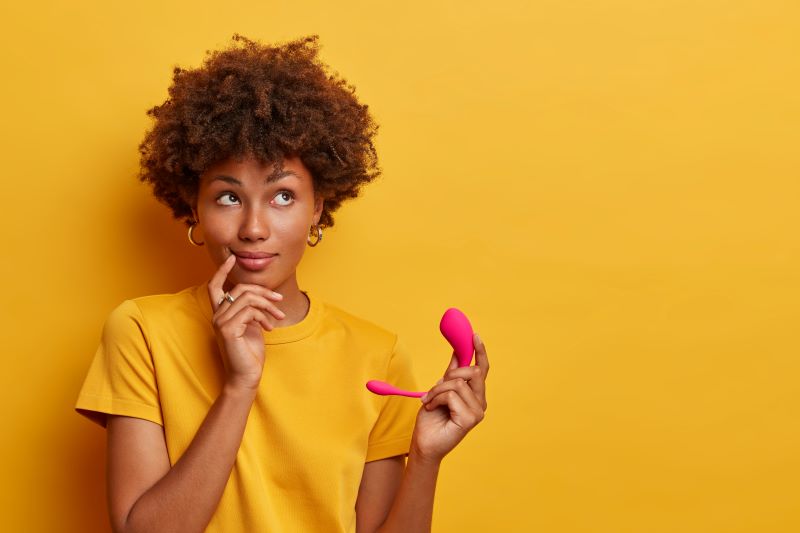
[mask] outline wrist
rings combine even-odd
[[[255,397],[258,391],[258,387],[257,387],[236,382],[226,382],[223,387],[221,394],[234,398],[241,399],[249,399],[252,401]]]
[[[439,457],[428,454],[421,451],[412,443],[409,451],[408,460],[409,463],[413,463],[420,466],[427,467],[438,470],[441,464],[443,457]]]

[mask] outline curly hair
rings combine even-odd
[[[184,218],[187,225],[191,223],[193,206],[196,201],[200,175],[209,166],[230,157],[254,156],[263,164],[282,161],[284,157],[298,156],[311,173],[316,194],[326,200],[319,224],[326,227],[335,224],[332,215],[346,198],[357,198],[361,186],[377,178],[381,173],[373,140],[378,128],[366,105],[359,104],[353,87],[318,59],[318,35],[314,34],[276,46],[265,45],[235,33],[232,45],[227,49],[211,51],[200,68],[189,70],[175,66],[167,101],[146,111],[156,121],[139,146],[140,158],[139,181],[150,183],[155,197],[170,208],[175,219]]]

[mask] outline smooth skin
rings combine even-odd
[[[206,286],[213,309],[212,323],[226,372],[225,384],[184,454],[171,467],[162,426],[139,418],[108,415],[107,487],[109,514],[114,533],[155,532],[202,532],[210,522],[231,472],[263,371],[265,356],[262,331],[299,323],[308,313],[309,303],[297,285],[296,269],[306,249],[310,226],[319,222],[324,200],[315,194],[312,176],[299,158],[286,158],[281,170],[248,156],[240,160],[228,159],[208,168],[201,176],[197,197],[191,200],[202,234],[195,233],[195,239],[204,241],[211,259],[218,268]],[[418,413],[407,463],[402,455],[366,463],[355,504],[357,532],[430,532],[435,486],[442,458],[483,418],[486,409],[485,382],[489,367],[484,345],[476,335],[476,366],[458,368],[454,355],[443,378],[428,392]],[[254,272],[240,267],[232,254],[243,251],[276,253],[277,257],[263,270]],[[227,290],[235,297],[233,303],[221,299]]]

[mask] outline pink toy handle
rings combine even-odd
[[[459,367],[470,366],[473,358],[474,347],[473,338],[474,334],[472,326],[464,313],[456,308],[450,308],[445,311],[440,322],[440,331],[454,349],[458,362]]]
[[[381,395],[396,395],[412,397],[422,397],[426,392],[417,392],[407,391],[400,389],[380,380],[369,380],[366,385],[367,389],[376,394]]]

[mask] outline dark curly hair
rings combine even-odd
[[[188,70],[175,66],[168,100],[146,111],[156,122],[139,146],[141,156],[140,181],[150,183],[156,198],[168,206],[176,219],[182,218],[190,225],[200,177],[206,167],[229,157],[255,156],[262,164],[282,161],[284,157],[298,156],[311,173],[316,194],[325,199],[320,225],[333,226],[333,214],[344,199],[357,197],[361,186],[381,175],[373,140],[378,128],[365,105],[358,103],[354,88],[318,59],[319,36],[314,34],[276,46],[264,45],[235,33],[230,48],[210,52],[200,68]]]

